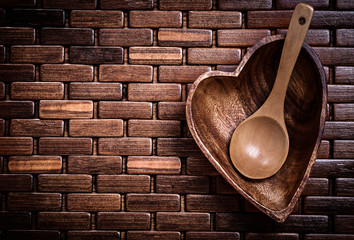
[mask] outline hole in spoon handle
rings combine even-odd
[[[299,23],[300,25],[304,25],[306,23],[306,19],[302,17],[300,18],[299,19]]]

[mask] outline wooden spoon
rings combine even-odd
[[[284,119],[284,105],[285,97],[289,81],[294,67],[301,49],[311,21],[313,13],[313,9],[309,4],[299,3],[296,7],[293,13],[286,38],[284,44],[277,74],[272,91],[267,99],[264,103],[257,111],[238,126],[232,136],[229,147],[231,160],[238,171],[245,176],[252,179],[261,179],[269,177],[275,174],[282,166],[287,158],[289,147],[289,138]]]

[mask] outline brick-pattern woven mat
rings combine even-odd
[[[0,0],[0,215],[0,239],[130,239],[240,239],[245,240],[264,239],[324,240],[333,239],[354,239],[354,5],[352,0],[308,0],[316,9],[306,41],[315,49],[324,64],[328,80],[328,115],[319,154],[310,179],[292,215],[282,224],[277,223],[258,211],[233,190],[217,173],[201,153],[188,130],[185,119],[185,103],[190,85],[202,72],[213,70],[233,71],[249,47],[263,37],[284,32],[288,25],[292,10],[298,1],[290,0],[84,0]]]

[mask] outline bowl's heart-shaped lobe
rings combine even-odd
[[[246,55],[235,72],[231,73],[217,71],[205,73],[195,81],[189,93],[187,103],[187,123],[196,142],[208,159],[230,184],[252,203],[261,210],[274,219],[281,222],[291,213],[308,179],[311,168],[315,160],[323,131],[325,116],[327,96],[327,89],[324,71],[319,59],[308,45],[304,44],[294,69],[289,85],[285,102],[285,120],[289,134],[290,146],[288,156],[282,168],[274,175],[266,179],[256,180],[246,178],[235,169],[229,157],[229,146],[231,137],[236,127],[245,119],[253,113],[263,104],[270,92],[274,83],[284,40],[283,36],[278,35],[265,38],[256,44]]]

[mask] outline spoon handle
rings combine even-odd
[[[313,12],[313,7],[307,4],[303,3],[299,3],[296,7],[293,13],[289,26],[282,52],[277,74],[273,88],[271,93],[269,97],[270,104],[268,105],[274,109],[283,110],[285,97],[289,81],[302,46],[308,30],[312,18]],[[283,116],[283,111],[279,111],[279,115]],[[273,106],[279,104],[281,106]]]

